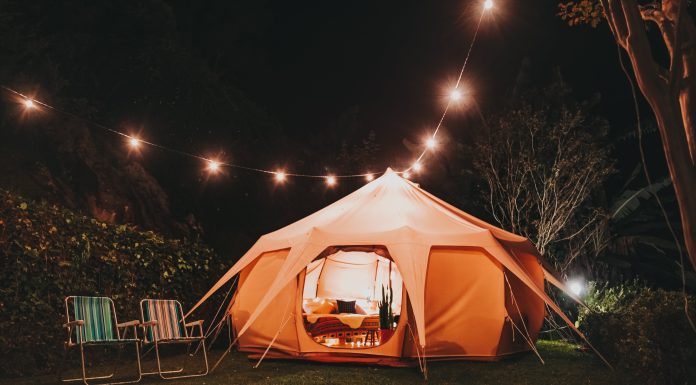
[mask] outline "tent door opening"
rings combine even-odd
[[[370,251],[348,251],[340,250],[327,256],[317,258],[306,267],[303,290],[302,315],[306,333],[316,342],[328,347],[340,349],[361,349],[370,348],[383,344],[391,337],[400,319],[403,285],[402,277],[395,263],[389,258]]]

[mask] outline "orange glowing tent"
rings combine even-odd
[[[390,364],[418,359],[493,359],[533,349],[545,315],[545,303],[584,339],[574,325],[544,291],[545,279],[578,301],[563,284],[544,269],[539,253],[529,240],[496,227],[451,206],[389,169],[383,175],[342,199],[290,225],[261,237],[241,259],[205,294],[189,313],[239,273],[237,291],[225,310],[232,318],[240,349],[251,354],[324,361],[366,362]],[[388,339],[374,341],[375,299],[381,298],[381,288],[388,284],[394,289],[394,324]]]

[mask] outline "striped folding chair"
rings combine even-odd
[[[67,329],[68,337],[65,343],[66,352],[78,346],[80,351],[82,376],[77,378],[61,379],[62,382],[81,381],[86,385],[91,380],[102,380],[114,377],[113,373],[103,376],[96,376],[88,377],[86,369],[85,346],[106,346],[110,345],[121,346],[131,344],[135,345],[138,376],[135,380],[116,382],[108,382],[112,384],[118,384],[139,382],[142,376],[140,357],[140,348],[137,333],[138,320],[121,323],[117,320],[114,303],[110,298],[101,297],[69,296],[65,298],[66,316],[66,323],[62,326]],[[128,331],[131,326],[133,330],[133,336],[128,338]]]
[[[143,347],[149,344],[154,345],[157,361],[158,372],[142,373],[147,375],[152,374],[159,374],[161,378],[168,379],[203,376],[208,373],[208,362],[205,344],[205,336],[202,328],[203,324],[202,320],[187,323],[184,316],[181,303],[175,300],[144,299],[140,302],[143,333]],[[172,370],[162,370],[159,346],[163,344],[187,344],[190,351],[190,345],[197,342],[202,344],[202,351],[205,367],[204,372],[193,374],[181,375],[183,368]],[[198,349],[189,356],[195,355]],[[194,335],[197,328],[198,334]]]

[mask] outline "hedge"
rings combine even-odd
[[[16,375],[53,371],[62,358],[66,333],[62,326],[64,319],[64,298],[69,295],[103,295],[114,299],[119,320],[138,319],[138,301],[147,297],[180,299],[187,308],[209,287],[211,278],[217,277],[224,268],[213,251],[196,240],[167,239],[151,231],[140,231],[133,225],[110,225],[55,205],[29,200],[0,189],[0,331],[0,375]]]
[[[636,289],[634,284],[626,288],[606,288],[592,295],[588,304],[594,311],[582,311],[579,321],[580,329],[585,333],[590,341],[614,364],[630,375],[636,383],[653,384],[681,384],[692,383],[696,378],[696,332],[689,326],[684,307],[683,293],[645,288]],[[696,321],[696,302],[692,296],[689,300],[690,316]]]

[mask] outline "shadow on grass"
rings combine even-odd
[[[609,370],[595,355],[578,351],[574,345],[561,342],[539,341],[537,345],[546,364],[542,365],[536,356],[531,353],[517,356],[496,362],[456,361],[428,362],[429,379],[425,382],[417,367],[399,368],[368,366],[357,364],[326,364],[301,361],[264,361],[260,368],[253,369],[255,362],[248,359],[245,354],[235,352],[229,355],[215,372],[203,377],[177,380],[165,382],[178,385],[199,384],[342,384],[353,385],[376,384],[517,384],[560,384],[564,385],[583,384],[618,384],[627,383],[626,376],[619,372]],[[56,375],[26,378],[0,379],[0,385],[58,384]],[[143,384],[165,383],[156,376],[143,377]],[[212,350],[210,359],[211,365],[222,354],[222,350]],[[169,365],[179,365],[183,360],[181,356],[169,361]],[[200,361],[196,360],[188,363],[196,368]],[[145,364],[148,369],[152,367],[152,361],[147,360]]]

